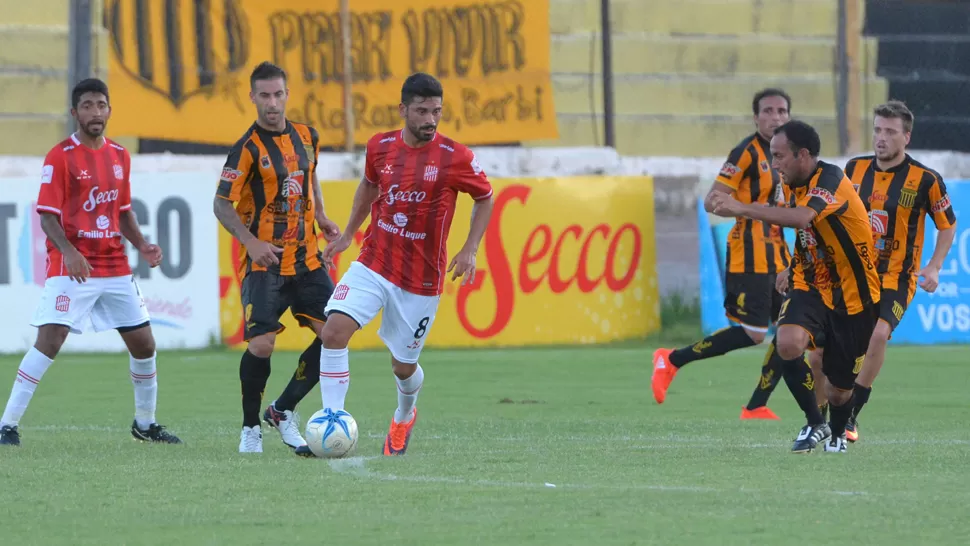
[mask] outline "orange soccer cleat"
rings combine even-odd
[[[658,404],[662,404],[666,398],[666,393],[678,370],[669,361],[669,357],[673,350],[671,349],[657,349],[653,355],[653,363],[652,388],[655,400]]]
[[[766,406],[763,406],[750,410],[743,406],[740,418],[742,420],[781,420],[771,409]]]
[[[404,455],[408,446],[412,430],[415,424],[417,417],[417,409],[415,406],[411,420],[406,423],[398,423],[394,421],[393,416],[389,431],[386,437],[383,452],[385,456]]]

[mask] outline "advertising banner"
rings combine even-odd
[[[143,138],[231,145],[254,120],[255,111],[249,97],[251,70],[262,61],[271,61],[287,71],[290,95],[286,115],[290,119],[312,125],[321,133],[321,146],[344,145],[343,52],[338,0],[289,0],[285,3],[256,0],[225,0],[220,2],[105,0],[105,25],[110,34],[109,73],[113,107],[112,134]],[[364,144],[372,134],[401,127],[398,111],[403,81],[414,72],[428,72],[441,80],[445,91],[441,132],[466,144],[506,143],[558,137],[550,74],[549,0],[488,0],[471,3],[463,0],[355,0],[351,5],[352,104],[357,144]]]
[[[495,208],[478,255],[476,280],[469,286],[447,280],[436,319],[427,346],[459,347],[597,343],[643,336],[660,328],[660,307],[655,268],[653,186],[649,177],[580,177],[572,178],[512,179],[493,180]],[[243,311],[240,300],[238,269],[239,244],[222,228],[219,241],[222,336],[228,346],[242,346]],[[323,193],[328,215],[341,226],[346,224],[357,182],[324,182]],[[449,257],[459,250],[467,237],[472,200],[462,194],[448,241]],[[302,350],[313,339],[311,330],[299,327],[288,312],[282,322],[287,329],[278,337],[276,348]],[[376,333],[381,317],[354,337],[351,347],[383,347]],[[366,222],[351,248],[340,256],[332,275],[337,280],[359,253]]]
[[[160,266],[152,269],[129,245],[129,259],[148,308],[158,349],[206,347],[219,341],[218,280],[216,221],[211,212],[211,196],[201,197],[197,188],[213,186],[213,177],[191,173],[168,173],[164,175],[136,174],[132,182],[132,205],[146,238],[162,247],[165,258]],[[37,332],[30,324],[46,278],[46,238],[34,208],[40,184],[40,164],[38,160],[38,177],[3,180],[4,190],[0,198],[0,299],[5,307],[0,316],[0,353],[22,352],[33,346]],[[92,331],[68,336],[64,351],[118,351],[126,349],[120,337],[115,331],[96,333]]]

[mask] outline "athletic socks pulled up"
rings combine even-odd
[[[669,361],[673,366],[679,368],[691,362],[723,355],[728,352],[752,346],[756,344],[742,326],[734,326],[719,330],[695,344],[675,350],[670,354]]]

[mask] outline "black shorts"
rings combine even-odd
[[[908,285],[895,289],[882,289],[880,298],[879,309],[879,318],[887,323],[892,331],[897,327],[915,293],[914,287]],[[910,282],[915,285],[915,280]]]
[[[774,288],[776,274],[750,273],[727,273],[725,280],[725,297],[724,306],[728,318],[743,325],[766,330],[776,321],[783,297]]]
[[[285,328],[279,320],[288,308],[301,326],[309,327],[312,321],[325,322],[324,310],[334,289],[334,284],[325,268],[319,268],[313,271],[293,276],[286,276],[264,271],[252,271],[244,277],[241,287],[241,296],[244,313],[244,339],[248,341],[257,336],[269,333],[279,333]]]
[[[817,294],[796,290],[792,290],[788,299],[783,303],[781,314],[778,321],[779,327],[785,325],[796,325],[806,330],[810,336],[809,349],[823,348],[823,372],[831,384],[837,388],[845,390],[852,389],[856,377],[861,369],[878,317],[879,308],[878,304],[871,305],[855,315],[850,315],[827,308],[821,298]]]

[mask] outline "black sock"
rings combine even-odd
[[[264,390],[271,371],[270,358],[261,358],[254,355],[247,350],[242,356],[239,369],[242,392],[243,426],[248,427],[258,426],[260,422],[260,412]]]
[[[736,326],[720,330],[692,345],[673,351],[670,355],[669,360],[672,365],[679,368],[690,362],[722,355],[733,350],[749,347],[756,344],[741,326]]]
[[[829,404],[827,402],[820,405],[819,406],[820,413],[822,414],[823,420],[828,418],[827,417],[827,416],[829,408]]]
[[[315,338],[313,342],[300,356],[296,371],[284,390],[275,402],[274,407],[279,411],[293,411],[301,400],[308,394],[319,381],[321,351],[322,343],[319,338]]]
[[[847,403],[838,406],[830,403],[830,411],[831,417],[830,426],[833,437],[840,437],[845,434],[846,425],[851,417],[853,408],[853,401],[851,398]]]
[[[811,369],[803,355],[795,359],[782,362],[783,376],[788,387],[799,406],[805,414],[808,424],[815,426],[824,424],[825,420],[822,416],[816,400],[814,391],[815,385]],[[776,350],[773,358],[781,359]]]
[[[759,382],[747,406],[747,410],[753,410],[759,407],[766,406],[770,396],[780,380],[783,374],[782,364],[783,362],[780,358],[776,358],[775,346],[773,342],[769,347],[764,361]]]
[[[852,416],[857,418],[863,407],[868,401],[872,391],[871,387],[867,388],[855,383],[853,389],[853,399],[854,399]]]

